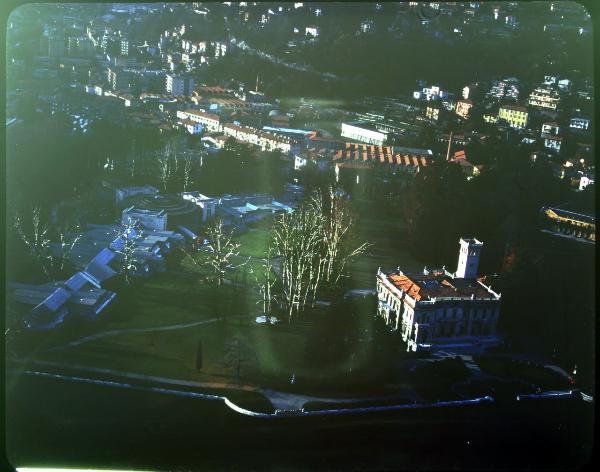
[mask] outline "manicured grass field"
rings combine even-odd
[[[271,383],[287,382],[296,368],[301,368],[304,355],[304,337],[293,332],[281,332],[269,326],[258,325],[251,319],[230,319],[220,321],[212,321],[201,325],[174,330],[137,333],[123,333],[91,341],[84,344],[47,354],[44,358],[62,362],[67,362],[150,375],[201,381],[235,382],[255,384],[261,380]],[[196,358],[199,342],[202,346],[203,365],[199,371],[196,367]],[[240,362],[239,380],[237,376],[238,358]]]
[[[343,396],[393,393],[384,386],[385,370],[371,365],[370,350],[361,342],[329,366],[322,362],[315,363],[315,355],[308,352],[322,347],[307,346],[311,331],[310,323],[288,325],[284,319],[278,326],[258,325],[254,319],[262,313],[254,278],[260,271],[272,223],[269,218],[252,224],[234,238],[240,245],[239,261],[248,258],[243,268],[227,276],[228,283],[220,287],[201,281],[208,271],[184,256],[177,268],[114,290],[119,294],[113,309],[95,324],[73,324],[60,329],[49,344],[57,346],[100,332],[120,330],[124,332],[102,337],[60,350],[43,354],[44,359],[136,373],[187,380],[248,384],[318,395]],[[394,254],[407,252],[400,242],[402,226],[399,222],[388,220],[375,221],[365,216],[357,224],[357,238],[376,243],[371,249],[351,266],[351,288],[373,288],[376,268],[399,262]],[[202,324],[174,329],[144,332],[128,332],[195,322]],[[199,342],[202,346],[202,368],[198,369],[196,363]],[[399,258],[412,268],[415,263],[406,256]]]
[[[250,227],[247,231],[238,235],[233,239],[240,244],[239,252],[241,256],[266,257],[269,240],[269,228],[264,225]]]

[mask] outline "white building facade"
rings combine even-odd
[[[195,81],[192,77],[184,76],[179,76],[172,74],[167,74],[166,79],[165,88],[167,93],[172,95],[179,96],[191,96],[195,87]]]
[[[378,313],[392,330],[400,333],[408,351],[428,350],[441,348],[471,351],[477,351],[500,344],[500,340],[497,334],[497,326],[500,315],[500,296],[476,277],[477,269],[482,243],[474,239],[460,239],[461,247],[457,272],[453,274],[445,270],[430,270],[424,269],[423,273],[405,273],[400,270],[388,272],[378,270],[377,277]]]
[[[219,132],[223,129],[220,122],[220,118],[218,115],[197,110],[179,110],[176,115],[179,120],[190,120],[194,122],[199,123],[208,131],[213,132]]]
[[[387,138],[387,134],[381,131],[370,129],[366,127],[347,123],[342,123],[341,136],[357,141],[377,145],[383,145]]]

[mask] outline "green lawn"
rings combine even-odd
[[[218,287],[200,281],[208,272],[185,256],[174,270],[137,281],[129,287],[115,289],[119,296],[111,311],[95,324],[65,326],[46,338],[47,344],[60,346],[93,333],[111,330],[149,328],[226,318],[228,319],[169,331],[141,332],[127,332],[98,339],[59,351],[43,354],[44,359],[173,378],[226,383],[237,382],[318,395],[337,396],[387,394],[393,393],[385,385],[388,374],[382,366],[374,365],[370,349],[361,342],[330,364],[319,358],[322,342],[308,347],[310,328],[294,325],[288,326],[284,320],[279,326],[258,325],[254,320],[262,312],[258,294],[254,288],[254,275],[261,270],[261,259],[265,254],[271,220],[266,219],[248,226],[248,230],[234,237],[241,244],[239,262],[250,256],[246,266],[226,278],[235,283]],[[394,266],[403,261],[408,265],[418,265],[407,256],[399,257],[395,254],[406,254],[406,248],[394,237],[401,230],[399,222],[391,220],[374,221],[370,217],[357,225],[358,236],[376,242],[371,255],[365,255],[351,266],[352,287],[373,288],[377,265]],[[236,351],[230,344],[235,341],[240,341],[242,356],[239,380],[235,366]],[[203,366],[200,371],[195,367],[198,342],[202,344]],[[293,386],[290,382],[293,374],[297,378]]]
[[[265,257],[267,252],[269,235],[268,229],[256,229],[251,229],[235,238],[236,242],[240,244],[239,252],[242,256]]]
[[[44,354],[43,359],[70,364],[77,364],[149,375],[207,382],[238,383],[310,394],[338,397],[357,395],[383,395],[396,393],[385,385],[388,373],[373,364],[366,346],[358,345],[352,349],[353,356],[343,356],[338,362],[328,365],[315,364],[307,353],[308,327],[289,326],[284,321],[278,326],[256,324],[254,314],[167,331],[139,332],[127,332],[100,338],[61,350]],[[202,346],[203,365],[200,371],[196,367],[196,358],[199,341]],[[236,366],[238,357],[241,361],[240,376],[238,380]],[[296,376],[296,382],[291,384],[292,375]],[[235,347],[232,342],[239,342],[241,347]]]
[[[292,332],[282,332],[269,326],[255,324],[252,317],[245,319],[230,319],[177,330],[119,334],[47,354],[44,358],[62,362],[78,363],[96,367],[127,371],[150,375],[202,381],[237,382],[236,366],[238,356],[241,360],[240,382],[254,384],[262,380],[268,383],[287,382],[295,370],[302,367],[304,351],[304,336]],[[196,368],[196,354],[199,341],[202,345],[203,366],[200,372]],[[230,344],[239,339],[241,347],[237,348]]]
[[[266,257],[269,240],[270,221],[264,220],[254,225],[249,226],[248,230],[234,237],[234,241],[240,244],[239,252],[241,256]]]

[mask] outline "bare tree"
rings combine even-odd
[[[267,251],[267,256],[264,260],[259,274],[256,278],[258,287],[262,297],[263,314],[268,318],[269,318],[272,312],[272,305],[275,300],[276,295],[274,289],[276,281],[276,275],[274,271],[273,260],[273,249],[270,242]]]
[[[325,205],[326,211],[322,212],[323,218],[323,230],[325,278],[327,283],[337,285],[340,279],[343,275],[347,265],[351,260],[363,253],[371,245],[365,242],[355,247],[351,247],[351,231],[355,223],[353,214],[348,199],[337,189],[329,187],[325,200]]]
[[[314,201],[311,199],[291,214],[283,213],[275,223],[272,230],[274,248],[280,261],[281,271],[281,304],[290,322],[293,316],[299,313],[304,306],[310,293],[316,292],[315,283],[316,268],[319,264],[319,248],[321,236],[320,228],[321,224],[319,213]]]
[[[58,241],[58,245],[60,249],[60,257],[54,259],[53,262],[60,273],[64,271],[71,258],[73,250],[77,243],[81,238],[81,234],[79,225],[72,227],[67,224],[65,226],[57,228]]]
[[[321,289],[325,287],[335,289],[346,272],[349,263],[365,251],[369,244],[365,242],[355,247],[350,237],[354,221],[348,201],[336,189],[330,188],[326,197],[318,189],[311,194],[307,201],[291,214],[284,214],[273,224],[272,233],[274,251],[280,262],[280,302],[290,321],[309,303],[314,304]]]
[[[132,180],[135,178],[137,152],[136,143],[135,139],[133,139],[131,143],[130,156],[129,166],[130,170],[130,176]]]
[[[207,226],[206,233],[208,241],[207,245],[199,249],[196,255],[190,258],[197,265],[207,268],[210,274],[207,279],[216,282],[218,286],[223,285],[227,273],[233,271],[246,264],[249,259],[236,264],[234,261],[239,257],[239,252],[240,244],[233,241],[233,229],[227,230],[223,224],[222,219],[216,219]]]
[[[171,168],[169,156],[166,149],[158,156],[157,160],[158,172],[158,177],[161,184],[164,190],[166,191],[167,185],[171,175]]]
[[[167,143],[167,147],[171,161],[172,165],[172,173],[176,175],[179,169],[179,164],[178,147],[177,145],[173,146],[169,143],[171,142]]]
[[[38,265],[48,280],[51,280],[51,269],[53,256],[51,250],[51,242],[48,236],[49,228],[48,224],[42,220],[40,207],[34,207],[32,211],[30,221],[28,218],[28,228],[24,227],[22,218],[20,212],[15,213],[13,224],[14,229],[27,248],[29,254]]]
[[[144,237],[139,227],[138,221],[134,220],[130,220],[122,224],[117,230],[116,235],[119,239],[120,243],[115,252],[120,255],[120,271],[123,275],[126,283],[129,284],[133,275],[138,271],[141,261],[137,254],[137,250],[138,242]]]
[[[191,182],[193,166],[193,156],[185,153],[183,161],[183,191],[186,191]]]
[[[252,362],[256,362],[256,354],[248,344],[238,337],[235,337],[225,345],[226,349],[224,359],[225,365],[230,369],[235,370],[236,379],[239,384],[240,381],[242,367],[247,366]]]

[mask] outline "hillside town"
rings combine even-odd
[[[539,404],[558,412],[587,411],[594,403],[595,107],[590,13],[578,3],[556,2],[419,2],[383,3],[244,2],[25,4],[11,11],[6,24],[6,355],[15,388],[13,422],[26,424],[40,387],[55,392],[57,409],[69,408],[61,400],[93,387],[140,396],[139,405],[151,405],[155,396],[196,398],[212,425],[218,399],[228,415],[309,423],[311,418],[381,417],[448,411],[445,422],[459,411],[482,411],[500,425],[528,407],[527,427],[541,438],[561,428],[534,419]],[[585,463],[591,436],[553,437],[555,463]],[[10,454],[15,462],[40,462],[50,457],[44,448],[34,455],[15,438]],[[120,450],[121,464],[166,467],[175,457],[138,460]],[[459,462],[431,462],[432,468],[478,464],[467,451]],[[468,432],[463,433],[487,454],[498,453]],[[519,453],[511,450],[498,464],[514,466]],[[541,449],[532,448],[528,461],[543,462]],[[374,469],[394,467],[396,461],[380,459]],[[159,434],[178,428],[171,422]],[[573,450],[572,440],[586,445]]]

